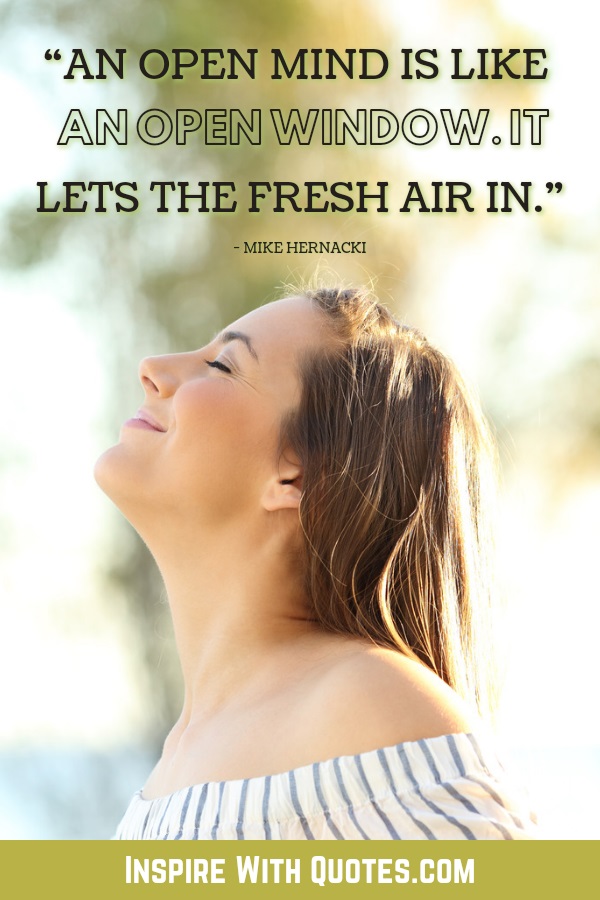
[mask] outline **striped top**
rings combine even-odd
[[[535,837],[533,820],[518,793],[511,787],[495,754],[473,735],[461,733],[420,740],[351,756],[344,756],[268,776],[194,785],[155,799],[145,799],[141,790],[133,798],[117,830],[116,839],[187,839],[198,840],[235,839],[525,839]]]

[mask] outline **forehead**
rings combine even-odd
[[[261,306],[232,323],[230,329],[248,335],[261,363],[281,357],[289,360],[305,350],[316,349],[327,341],[329,334],[324,314],[317,310],[308,298],[300,297],[290,297]]]

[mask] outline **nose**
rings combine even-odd
[[[157,396],[162,398],[171,396],[177,388],[181,381],[181,375],[177,361],[178,355],[162,355],[153,357],[148,357],[142,360],[139,366],[139,377],[145,391],[148,395]]]

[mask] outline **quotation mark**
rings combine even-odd
[[[557,182],[553,183],[548,181],[546,184],[546,189],[548,193],[552,193],[554,190],[557,194],[561,192],[563,186],[561,182]],[[540,205],[535,205],[535,212],[542,212],[542,206]]]
[[[55,50],[53,54],[52,51],[48,49],[45,53],[45,60],[49,60],[53,59],[57,61],[61,59],[61,55],[59,50]]]

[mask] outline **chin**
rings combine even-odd
[[[125,507],[130,505],[137,481],[135,471],[130,461],[128,465],[127,455],[122,445],[118,444],[103,452],[96,462],[93,471],[96,482],[103,491],[126,516],[127,514]]]
[[[148,479],[143,477],[144,467],[136,456],[130,453],[126,445],[119,443],[105,451],[96,462],[93,471],[96,483],[146,542],[150,524],[157,521],[157,499],[149,488]]]
[[[97,483],[102,490],[110,496],[111,472],[114,467],[111,460],[117,447],[111,447],[102,453],[95,463],[93,471],[94,477]]]

